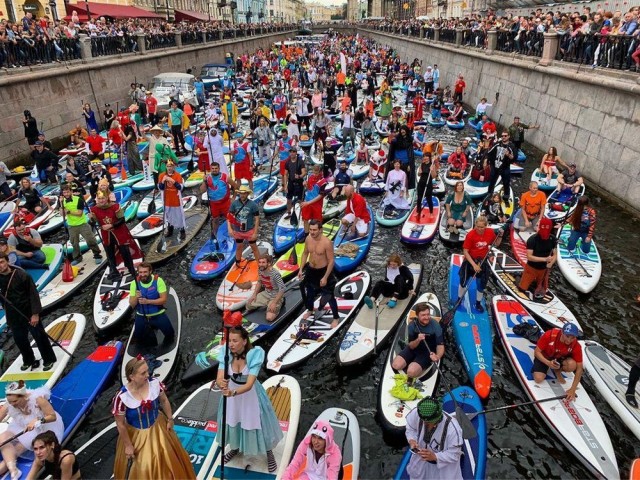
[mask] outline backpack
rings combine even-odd
[[[542,334],[540,327],[536,324],[528,323],[530,322],[526,321],[514,326],[512,330],[515,334],[527,339],[532,343],[536,344],[538,340]]]

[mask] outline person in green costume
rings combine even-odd
[[[380,107],[380,118],[387,118],[391,116],[393,106],[392,103],[392,99],[391,92],[387,90],[383,95],[382,101]]]
[[[166,165],[169,160],[173,160],[176,165],[178,164],[178,159],[173,150],[168,145],[160,144],[156,144],[156,153],[154,159],[154,168],[156,172],[154,172],[154,181],[157,185],[159,175],[166,172]]]

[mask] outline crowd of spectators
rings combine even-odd
[[[223,38],[238,36],[246,36],[249,32],[264,31],[295,27],[289,24],[259,23],[246,23],[234,25],[227,21],[213,20],[209,21],[171,23],[164,20],[142,18],[121,20],[101,17],[82,22],[74,11],[69,18],[56,21],[46,16],[35,19],[30,11],[19,22],[12,22],[4,19],[0,21],[0,68],[17,68],[45,63],[60,62],[77,59],[81,56],[79,35],[86,34],[91,40],[92,57],[139,51],[138,38],[142,33],[145,37],[146,49],[151,49],[175,46],[175,32],[182,32],[183,44],[197,43],[202,41],[202,31],[206,34],[209,41],[218,40],[222,31]]]
[[[558,60],[575,62],[590,66],[640,71],[640,34],[639,7],[634,7],[626,12],[601,9],[593,12],[590,7],[584,7],[581,11],[577,10],[571,13],[544,11],[539,8],[528,15],[518,16],[510,15],[498,16],[491,12],[486,16],[472,15],[462,18],[436,18],[425,20],[412,19],[408,20],[363,20],[365,25],[376,29],[389,30],[411,36],[419,36],[421,31],[426,38],[433,39],[435,29],[439,29],[440,41],[451,42],[455,41],[455,31],[461,29],[463,33],[462,44],[486,49],[488,30],[498,30],[498,50],[536,56],[541,56],[544,42],[542,34],[555,31],[560,37],[557,55]]]

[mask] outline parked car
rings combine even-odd
[[[219,87],[220,85],[220,80],[226,76],[228,69],[234,70],[234,66],[223,63],[213,63],[209,64],[205,64],[201,69],[200,76],[204,84],[205,91],[211,91],[214,86]]]

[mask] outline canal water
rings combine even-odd
[[[586,189],[598,214],[595,240],[603,260],[603,275],[597,288],[589,295],[578,294],[563,278],[555,267],[549,284],[577,316],[587,337],[596,340],[631,363],[640,353],[640,308],[634,300],[640,289],[637,279],[640,267],[640,221],[616,205],[598,197],[591,188]],[[335,359],[339,341],[335,337],[318,355],[289,373],[298,379],[302,390],[303,405],[297,437],[300,441],[317,415],[326,408],[334,406],[349,409],[357,415],[360,424],[362,444],[360,478],[365,479],[390,479],[400,462],[405,444],[404,439],[386,434],[376,416],[380,376],[388,351],[387,344],[371,362],[346,369],[337,368]],[[590,474],[550,431],[531,406],[486,415],[489,432],[487,478],[589,478]],[[206,283],[193,282],[188,275],[190,260],[210,234],[206,226],[185,250],[157,270],[178,293],[182,303],[184,318],[178,365],[167,382],[168,395],[175,410],[198,385],[184,386],[179,380],[194,356],[221,327],[221,316],[215,306],[215,295],[221,279]],[[363,267],[371,274],[373,282],[381,277],[386,257],[392,252],[400,253],[405,263],[418,262],[425,266],[420,292],[435,292],[446,306],[449,256],[462,250],[445,246],[436,238],[432,244],[423,248],[408,248],[399,242],[400,228],[384,228],[376,226],[376,239]],[[130,318],[105,336],[99,336],[92,330],[92,304],[99,276],[74,297],[44,317],[45,324],[67,312],[79,312],[87,316],[88,325],[72,366],[93,351],[97,345],[113,338],[126,341],[133,325]],[[627,477],[630,464],[640,453],[638,442],[587,380],[585,385],[609,429],[622,477]],[[526,401],[527,397],[518,382],[498,338],[494,337],[494,382],[487,408]],[[118,378],[102,395],[93,411],[68,446],[74,450],[111,422],[110,400],[120,386]],[[469,383],[451,335],[447,334],[443,371],[451,387]],[[512,180],[516,194],[526,191],[532,171],[540,164],[541,152],[525,147],[527,158],[525,174]],[[445,129],[430,129],[427,134],[452,145],[474,132],[470,129],[454,132]],[[270,242],[277,215],[263,218],[260,239]],[[0,340],[9,361],[13,361],[19,353],[5,332]],[[489,282],[489,296],[500,293],[494,282]],[[380,202],[380,197],[368,197],[374,208]],[[47,242],[62,241],[63,235],[59,233]],[[510,249],[506,241],[501,248]],[[267,378],[263,371],[259,379]]]

